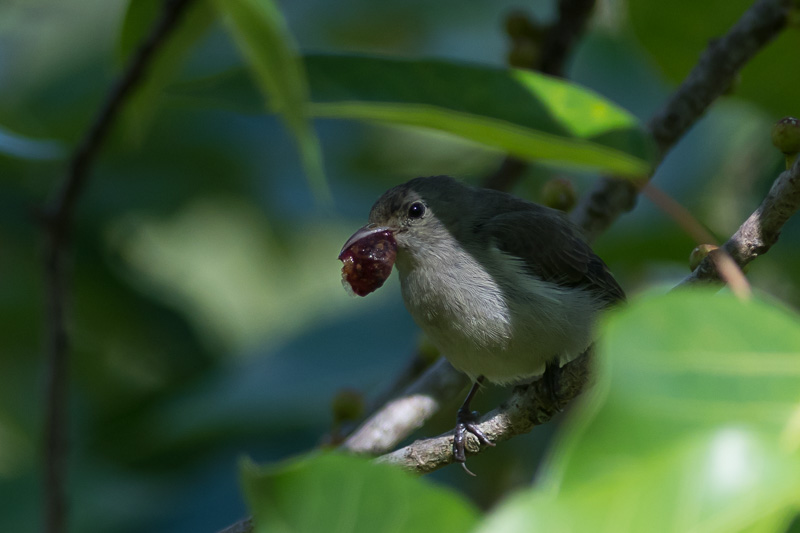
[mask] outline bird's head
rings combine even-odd
[[[369,217],[369,223],[355,232],[346,243],[339,258],[345,263],[345,279],[357,294],[364,295],[380,287],[388,276],[396,256],[401,268],[431,254],[441,254],[447,252],[442,242],[448,242],[470,218],[470,213],[459,210],[458,206],[471,205],[469,197],[474,190],[447,176],[417,178],[389,190],[373,205]],[[393,249],[391,254],[383,253],[387,249]]]

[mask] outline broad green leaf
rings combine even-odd
[[[214,0],[219,12],[226,15],[226,22],[240,49],[249,64],[259,88],[268,100],[271,109],[281,114],[288,127],[297,141],[305,171],[316,193],[325,200],[331,199],[324,173],[322,154],[318,139],[309,118],[308,99],[309,92],[303,64],[295,49],[295,45],[280,11],[271,0]]]
[[[800,501],[800,320],[796,314],[762,301],[740,302],[729,295],[700,291],[645,298],[620,311],[606,323],[598,357],[598,380],[554,446],[554,455],[543,475],[542,487],[526,493],[496,512],[480,531],[526,531],[530,528],[543,531],[674,532],[782,531]],[[526,524],[526,529],[512,527],[516,524]]]
[[[347,56],[308,56],[305,61],[311,81],[314,116],[373,120],[438,129],[529,159],[552,161],[573,166],[590,167],[629,176],[640,176],[649,172],[648,142],[633,116],[599,96],[572,83],[525,70],[496,68],[439,60],[408,60]]]
[[[594,93],[571,83],[528,71],[498,68],[440,60],[410,60],[356,56],[311,55],[304,57],[311,88],[311,114],[323,118],[346,118],[425,127],[453,134],[524,158],[636,177],[650,173],[653,153],[650,141],[632,115]],[[211,79],[200,80],[178,89],[183,94],[229,108],[245,105],[244,111],[252,111],[252,92],[247,89],[248,79],[240,72],[228,72]],[[235,94],[238,101],[234,102],[226,94]]]
[[[462,533],[470,530],[476,522],[478,514],[474,507],[457,494],[387,465],[376,464],[363,458],[328,453],[316,454],[274,466],[258,467],[246,460],[241,467],[244,489],[258,533],[275,532],[309,533],[326,532],[349,533],[395,533],[428,531]]]
[[[166,86],[173,80],[178,68],[193,46],[207,32],[215,18],[215,14],[207,0],[198,0],[190,6],[177,26],[157,52],[142,83],[137,89],[125,107],[122,118],[124,129],[135,142],[140,142],[145,135],[158,108],[160,98]],[[131,0],[123,22],[117,48],[118,63],[125,65],[153,29],[160,17],[165,4],[164,0]]]
[[[689,0],[679,0],[672,2],[654,2],[647,0],[629,0],[629,7],[631,24],[637,37],[670,79],[675,82],[680,82],[686,77],[712,39],[718,38],[726,33],[752,4],[753,0],[707,0],[700,2]],[[732,90],[732,94],[749,99],[763,106],[778,116],[797,114],[797,98],[795,89],[800,83],[800,71],[797,67],[796,55],[800,47],[800,33],[790,27],[783,31],[745,66]]]

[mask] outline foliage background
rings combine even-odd
[[[449,174],[474,182],[497,167],[503,155],[441,134],[339,120],[317,120],[333,201],[329,207],[318,204],[303,174],[294,143],[276,116],[221,108],[181,95],[180,83],[242,64],[241,57],[220,23],[215,21],[179,69],[144,131],[132,116],[119,126],[104,149],[77,216],[70,329],[73,341],[70,495],[73,531],[214,531],[247,514],[237,480],[237,461],[244,453],[261,462],[281,459],[316,446],[331,427],[330,400],[343,387],[374,394],[398,372],[416,345],[418,332],[402,306],[396,280],[365,300],[350,299],[341,288],[337,254],[346,237],[364,221],[370,205],[384,189],[418,175]],[[43,369],[41,235],[35,214],[63,172],[64,159],[85,128],[120,66],[117,48],[126,3],[118,0],[29,1],[0,3],[0,531],[39,531]],[[798,113],[793,78],[799,71],[783,50],[797,44],[796,32],[779,38],[743,72],[741,84],[686,136],[657,172],[653,182],[671,194],[724,240],[755,207],[784,163],[769,142],[769,125],[780,116]],[[749,4],[742,1],[661,4],[634,0],[601,2],[588,35],[577,48],[568,77],[595,90],[646,120],[687,72],[708,39],[723,32]],[[280,6],[303,51],[345,51],[459,59],[497,65],[505,64],[504,16],[518,4],[510,2],[399,2],[302,0]],[[672,286],[686,274],[691,239],[644,199],[597,242],[596,248],[631,295],[651,286]],[[490,507],[511,488],[529,484],[555,423],[470,460],[481,481],[477,484],[452,467],[431,476],[468,494],[482,508]],[[795,218],[784,228],[780,245],[752,266],[749,276],[754,285],[797,309],[800,299],[796,266],[800,224]],[[515,193],[536,200],[541,184],[554,175],[570,175],[579,190],[588,188],[596,176],[533,165]],[[420,433],[432,436],[452,426],[449,409]],[[545,20],[553,16],[552,3],[535,1],[523,6]],[[484,411],[504,397],[496,389],[478,399]]]

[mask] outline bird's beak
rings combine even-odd
[[[342,255],[356,242],[369,236],[376,235],[383,232],[391,235],[393,233],[391,229],[387,227],[374,224],[368,224],[358,229],[347,241],[340,252],[339,259],[342,259]]]

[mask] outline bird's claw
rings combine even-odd
[[[462,467],[469,475],[476,476],[466,466],[466,445],[467,433],[473,434],[482,445],[495,446],[488,438],[478,427],[476,423],[479,416],[477,411],[470,411],[463,409],[459,409],[457,416],[457,422],[454,430],[453,449],[454,460],[462,465]]]

